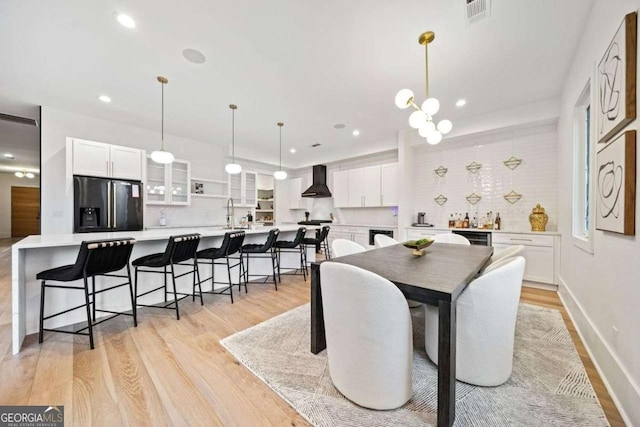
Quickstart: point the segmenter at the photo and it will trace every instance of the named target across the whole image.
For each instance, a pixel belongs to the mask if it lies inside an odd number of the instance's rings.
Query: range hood
[[[326,165],[313,165],[313,184],[306,190],[302,193],[301,197],[309,197],[316,198],[331,197],[332,195],[329,189],[326,184]]]

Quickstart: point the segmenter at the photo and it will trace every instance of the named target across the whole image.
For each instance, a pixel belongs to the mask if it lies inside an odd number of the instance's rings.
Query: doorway
[[[15,186],[11,188],[11,237],[14,238],[40,234],[40,220],[39,216],[40,208],[40,190],[36,187],[17,187]]]

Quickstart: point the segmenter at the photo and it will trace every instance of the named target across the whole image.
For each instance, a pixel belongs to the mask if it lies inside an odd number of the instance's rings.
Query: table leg
[[[318,264],[312,264],[311,269],[311,351],[313,354],[317,354],[326,348],[325,330],[320,282],[320,269]]]
[[[438,427],[452,426],[455,418],[455,394],[456,372],[456,302],[439,301],[438,362],[438,400],[437,423]]]

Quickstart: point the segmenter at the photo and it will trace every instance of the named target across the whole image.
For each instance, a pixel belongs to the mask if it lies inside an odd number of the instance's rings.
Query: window
[[[587,251],[592,252],[591,236],[592,232],[591,209],[590,203],[592,190],[590,183],[590,178],[592,155],[591,156],[592,145],[591,137],[592,131],[590,92],[590,83],[588,83],[581,95],[574,109],[573,148],[574,165],[573,170],[573,223],[572,232],[574,243]]]

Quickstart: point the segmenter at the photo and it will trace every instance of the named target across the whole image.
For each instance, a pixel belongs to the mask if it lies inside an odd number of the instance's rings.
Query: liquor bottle
[[[453,228],[455,225],[455,221],[453,217],[453,214],[451,214],[448,223],[449,228]]]
[[[480,217],[479,216],[478,223],[478,228],[480,229],[484,229],[485,227],[485,220],[484,216]]]
[[[465,213],[465,217],[463,221],[463,228],[469,228],[469,218],[468,213]]]
[[[455,224],[455,228],[462,228],[462,225],[461,214],[457,213],[456,216]]]
[[[494,229],[497,230],[501,230],[501,219],[499,215],[499,211],[498,213],[497,211],[494,224]]]

